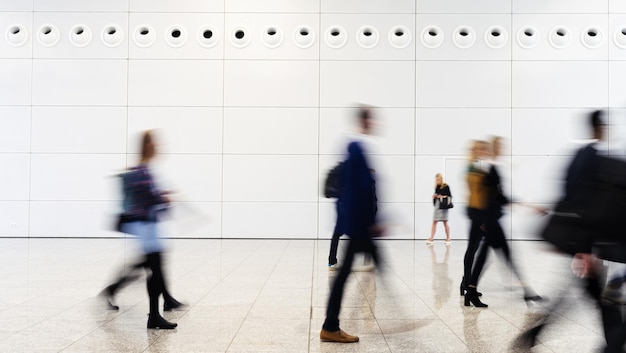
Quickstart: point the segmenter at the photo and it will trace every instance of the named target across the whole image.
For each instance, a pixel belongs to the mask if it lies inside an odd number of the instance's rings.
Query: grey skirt
[[[441,209],[437,208],[434,210],[434,214],[433,221],[448,221],[448,209]]]

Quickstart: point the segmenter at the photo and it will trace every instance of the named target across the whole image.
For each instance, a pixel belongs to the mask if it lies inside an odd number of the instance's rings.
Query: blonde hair
[[[442,182],[440,187],[443,188],[448,185],[444,182],[444,179],[441,173],[437,173],[435,177],[436,179],[440,177]],[[438,186],[436,182],[435,183],[435,187],[437,187]]]

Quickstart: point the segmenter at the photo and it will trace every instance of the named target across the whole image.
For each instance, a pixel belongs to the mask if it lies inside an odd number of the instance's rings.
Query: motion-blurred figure
[[[481,302],[479,298],[483,294],[477,291],[477,280],[471,276],[474,270],[480,272],[484,264],[485,258],[479,258],[475,263],[474,258],[477,251],[486,234],[487,211],[488,205],[488,198],[485,180],[487,176],[488,165],[485,160],[490,156],[490,149],[489,142],[478,140],[473,142],[470,152],[470,157],[467,174],[467,180],[469,192],[467,211],[468,216],[471,222],[468,244],[464,258],[464,274],[460,286],[460,294],[465,295],[464,302],[464,306],[470,306],[470,303],[477,307],[487,307],[488,305]]]
[[[332,234],[328,262],[328,267],[329,271],[337,271],[339,267],[337,256],[338,247],[340,238],[343,234],[344,228],[341,223],[343,218],[340,214],[342,207],[340,197],[340,190],[343,162],[341,162],[331,170],[330,170],[326,179],[324,195],[328,198],[335,198],[336,220],[335,226]]]
[[[339,324],[339,316],[345,283],[350,273],[355,254],[361,252],[371,255],[376,265],[380,264],[376,246],[373,242],[372,237],[382,236],[382,228],[376,220],[376,202],[374,177],[368,161],[362,137],[357,137],[347,145],[347,158],[342,168],[340,195],[342,210],[339,215],[344,219],[340,222],[344,228],[343,233],[351,238],[345,251],[344,262],[337,274],[331,290],[324,324],[320,333],[320,339],[324,341],[345,343],[358,342],[360,338],[348,334],[341,330]],[[370,135],[373,131],[371,111],[366,107],[359,109],[358,119],[361,135]]]
[[[626,261],[624,249],[622,213],[626,207],[626,163],[599,155],[598,146],[605,137],[605,124],[603,120],[604,111],[593,111],[589,117],[589,123],[593,137],[593,141],[579,150],[567,169],[565,184],[565,194],[543,232],[544,238],[557,247],[560,251],[573,255],[572,270],[575,276],[579,278],[586,292],[600,309],[606,342],[605,353],[623,353],[626,340],[626,324],[622,315],[621,306],[602,299],[601,295],[606,272],[599,258],[608,258],[614,260]],[[545,326],[558,315],[553,315],[565,300],[563,296],[554,301],[552,308],[534,325],[520,336],[515,343],[517,349],[530,349]]]
[[[174,329],[178,324],[169,322],[162,317],[159,312],[159,296],[163,294],[165,311],[182,308],[184,304],[180,303],[169,294],[164,277],[162,266],[162,253],[165,249],[163,242],[159,235],[158,222],[160,215],[168,209],[170,201],[167,192],[160,191],[156,186],[148,165],[157,154],[155,141],[151,131],[145,131],[142,136],[140,164],[123,174],[124,213],[121,215],[119,227],[121,231],[136,236],[140,243],[144,258],[132,266],[129,274],[123,276],[104,290],[102,294],[107,297],[110,308],[115,309],[112,300],[118,290],[137,276],[135,271],[143,267],[150,270],[147,281],[150,308],[147,328]]]
[[[487,207],[485,228],[486,230],[485,240],[478,251],[476,263],[481,264],[485,263],[490,248],[501,251],[508,266],[518,279],[524,289],[524,301],[539,301],[543,300],[527,283],[524,279],[518,267],[514,264],[510,249],[503,229],[500,223],[500,219],[503,215],[503,207],[513,202],[504,194],[497,160],[501,153],[502,143],[500,137],[494,137],[491,142],[492,158],[489,164],[488,172],[484,180],[484,184],[487,196]],[[472,272],[470,282],[477,286],[483,266],[476,266]]]

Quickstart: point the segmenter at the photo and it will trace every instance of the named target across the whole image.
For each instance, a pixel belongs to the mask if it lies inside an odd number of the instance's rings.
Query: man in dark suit
[[[340,197],[341,201],[339,216],[343,218],[340,223],[344,229],[343,233],[349,236],[350,240],[345,252],[344,261],[334,282],[329,298],[326,316],[320,335],[322,341],[346,343],[358,342],[359,338],[344,332],[339,326],[339,315],[345,283],[350,273],[355,254],[361,252],[371,255],[375,263],[379,264],[377,251],[372,239],[382,235],[382,228],[376,221],[376,211],[375,180],[367,159],[363,139],[357,137],[348,144],[347,151],[347,158],[342,168]],[[370,108],[361,108],[358,113],[359,131],[362,135],[372,135],[372,120]]]

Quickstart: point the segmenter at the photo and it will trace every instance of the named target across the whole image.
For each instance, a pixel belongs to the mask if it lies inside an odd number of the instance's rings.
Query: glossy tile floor
[[[542,306],[529,307],[524,303],[519,285],[498,256],[492,255],[480,286],[487,309],[464,307],[459,292],[465,241],[455,241],[448,247],[440,241],[429,247],[422,241],[379,240],[384,259],[380,273],[356,272],[348,279],[340,324],[345,331],[360,336],[361,342],[353,344],[321,343],[319,333],[324,316],[327,297],[334,273],[327,271],[328,240],[170,240],[166,266],[170,290],[176,298],[189,304],[188,310],[164,313],[166,318],[179,324],[177,330],[146,330],[148,304],[144,278],[124,289],[117,298],[120,311],[108,311],[97,295],[124,263],[133,261],[132,239],[0,239],[0,352],[377,352],[506,352],[519,331],[542,311]],[[552,298],[565,288],[568,302],[558,319],[540,339],[536,352],[595,352],[602,344],[602,334],[597,311],[570,279],[569,260],[549,252],[542,242],[517,241],[510,243],[519,265],[538,293]]]

